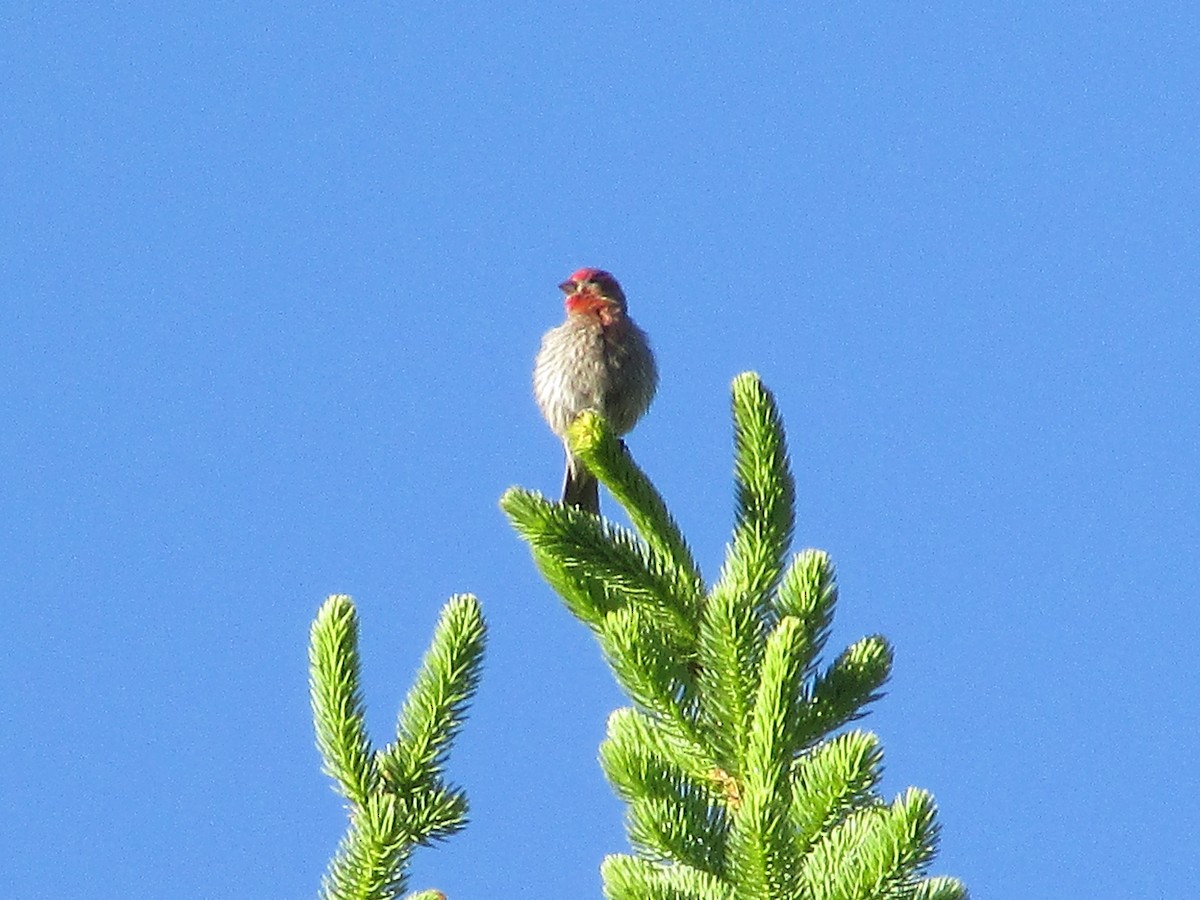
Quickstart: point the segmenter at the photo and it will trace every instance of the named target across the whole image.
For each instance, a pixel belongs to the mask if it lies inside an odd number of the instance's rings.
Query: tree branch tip
[[[736,375],[731,384],[732,388],[737,391],[740,388],[753,386],[764,387],[763,380],[757,371],[752,370],[748,370]]]
[[[523,504],[540,502],[544,502],[548,499],[539,492],[530,490],[516,486],[511,486],[501,496],[499,502],[500,509],[512,518],[515,510],[519,510]]]
[[[583,455],[593,452],[605,441],[614,437],[606,420],[596,411],[588,409],[581,412],[567,429],[567,440],[573,452]]]

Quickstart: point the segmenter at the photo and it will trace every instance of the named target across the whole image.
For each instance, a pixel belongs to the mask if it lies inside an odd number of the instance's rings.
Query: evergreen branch
[[[456,595],[449,600],[441,612],[429,647],[399,715],[396,740],[377,755],[379,767],[390,789],[402,794],[410,793],[419,785],[431,785],[440,777],[451,743],[463,724],[467,704],[478,686],[485,641],[486,628],[478,601],[472,595]]]
[[[753,604],[746,602],[746,595],[735,592],[716,590],[702,611],[697,652],[699,696],[704,717],[705,732],[715,749],[717,758],[725,769],[739,774],[745,770],[745,754],[751,714],[759,684],[759,670],[765,637],[764,624]]]
[[[709,804],[703,794],[682,793],[679,797],[670,799],[651,797],[638,798],[631,803],[627,816],[627,832],[631,843],[645,857],[663,862],[676,862],[721,878],[725,876],[726,845],[729,825],[723,809]]]
[[[510,487],[501,498],[500,505],[514,527],[529,545],[535,564],[544,578],[563,600],[572,614],[594,629],[599,626],[605,614],[619,607],[622,602],[602,580],[573,562],[576,541],[570,540],[564,518],[583,520],[585,516],[594,522],[594,517],[552,502],[538,493]]]
[[[467,822],[468,803],[464,792],[460,789],[451,789],[440,785],[431,789],[423,788],[408,794],[396,793],[399,815],[404,823],[406,838],[410,843],[426,845],[446,838],[462,829]]]
[[[610,855],[603,861],[601,868],[604,883],[605,897],[609,900],[734,900],[734,891],[732,886],[707,873],[678,864],[664,865],[625,855]]]
[[[467,804],[463,791],[442,786],[440,777],[450,743],[461,726],[466,704],[477,686],[485,638],[485,627],[477,600],[469,595],[454,596],[444,607],[430,645],[402,711],[397,741],[373,755],[365,730],[357,644],[357,617],[351,598],[337,594],[326,601],[313,624],[310,651],[310,680],[318,741],[327,771],[335,776],[351,802],[349,827],[322,881],[321,896],[325,900],[394,900],[405,890],[407,862],[415,845],[437,841],[460,829],[466,821]],[[432,897],[438,892],[423,892],[420,896]]]
[[[944,876],[939,876],[923,880],[916,885],[911,896],[911,900],[967,900],[968,894],[966,887],[960,880]]]
[[[689,794],[707,796],[711,802],[725,799],[722,783],[714,774],[722,771],[702,746],[679,738],[658,726],[657,722],[638,710],[625,708],[614,711],[609,717],[607,735],[600,748],[601,764],[613,787],[622,798],[631,801],[638,797],[672,798]]]
[[[822,834],[827,832],[853,812],[879,803],[872,792],[878,783],[882,766],[882,750],[875,735],[860,731],[852,731],[840,735],[813,748],[796,759],[791,769],[792,795],[791,819],[797,845],[803,852]]]
[[[632,698],[674,736],[691,744],[705,746],[695,721],[694,684],[686,660],[680,657],[674,636],[664,631],[659,622],[636,606],[628,606],[606,615],[598,631],[599,642],[617,680]]]
[[[642,545],[632,534],[577,509],[551,502],[533,492],[511,489],[501,498],[501,507],[520,534],[528,541],[538,568],[563,599],[572,613],[594,629],[600,626],[606,614],[632,603],[648,607],[669,622],[680,648],[690,647],[695,638],[693,587],[689,577],[655,549]]]
[[[788,768],[797,749],[797,736],[794,724],[803,689],[803,652],[807,642],[801,622],[791,617],[784,617],[767,638],[763,658],[760,683],[750,724],[746,765],[760,771]]]
[[[875,806],[861,810],[825,834],[805,859],[804,880],[816,900],[827,898],[871,898],[912,897],[920,888],[919,875],[935,854],[937,838],[936,808],[926,792],[911,788],[888,806]]]
[[[395,796],[388,793],[374,793],[355,809],[350,828],[322,883],[321,900],[392,900],[404,892],[406,881],[404,871],[412,844],[406,840],[397,813]]]
[[[703,576],[677,524],[670,514],[659,492],[633,460],[623,442],[614,435],[604,419],[593,411],[587,410],[582,413],[569,428],[567,436],[571,448],[584,462],[587,467],[605,486],[626,512],[637,532],[652,550],[670,561],[677,572],[676,580],[688,588],[689,599],[699,602],[705,594]]]
[[[783,427],[773,397],[755,373],[747,372],[734,379],[732,389],[735,436],[735,474],[737,509],[733,537],[714,593],[731,592],[761,603],[775,587],[783,569],[783,559],[791,539],[794,523],[794,481],[790,471]]]
[[[892,650],[886,639],[877,635],[863,638],[845,650],[823,675],[816,679],[798,725],[802,735],[800,744],[807,745],[819,737],[865,715],[863,707],[882,696],[881,689],[890,674],[892,662]]]
[[[828,638],[837,597],[836,572],[827,554],[820,550],[808,549],[796,554],[783,576],[773,598],[773,606],[777,616],[794,616],[803,623],[805,633],[809,636],[806,669],[811,671]]]
[[[767,639],[761,669],[761,680],[750,723],[741,807],[736,816],[730,842],[732,879],[740,897],[785,900],[797,896],[798,862],[790,830],[790,764],[795,752],[796,737],[794,724],[803,686],[803,650],[807,640],[799,620],[785,616]]]
[[[365,710],[361,690],[357,616],[352,601],[346,595],[331,595],[322,606],[311,628],[309,653],[310,671],[310,695],[315,724],[317,744],[323,758],[323,771],[336,780],[342,794],[353,803],[361,805],[374,789],[378,776],[365,726]]]
[[[940,829],[936,820],[936,805],[928,792],[910,787],[885,808],[879,818],[879,837],[864,848],[860,877],[894,894],[906,888],[911,888],[931,861],[935,853]]]

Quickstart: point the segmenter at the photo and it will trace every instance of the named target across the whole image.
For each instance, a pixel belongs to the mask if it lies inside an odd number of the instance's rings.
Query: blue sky
[[[371,729],[384,741],[441,605],[452,592],[477,592],[492,626],[484,682],[450,766],[473,803],[467,831],[416,858],[413,887],[438,886],[452,897],[598,897],[601,856],[625,849],[621,813],[595,762],[607,712],[623,702],[589,637],[542,584],[495,502],[509,484],[557,491],[561,451],[533,407],[529,379],[539,335],[562,317],[558,281],[583,264],[614,271],[659,354],[661,392],[629,446],[666,495],[710,578],[718,569],[732,514],[728,381],[755,368],[777,394],[788,428],[800,501],[796,544],[830,551],[843,588],[831,649],[881,631],[898,656],[888,694],[864,722],[884,740],[889,795],[916,784],[938,797],[944,832],[934,871],[963,877],[977,897],[1176,896],[1199,877],[1199,482],[1200,16],[1194,4],[546,4],[503,4],[9,4],[0,16],[0,296],[3,300],[0,575],[8,649],[0,656],[0,884],[19,898],[310,897],[344,826],[339,803],[319,770],[306,694],[307,627],[326,594],[347,591],[358,600]]]

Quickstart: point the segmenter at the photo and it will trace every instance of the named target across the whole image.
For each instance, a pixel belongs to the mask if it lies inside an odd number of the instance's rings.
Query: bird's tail
[[[599,516],[598,481],[573,454],[568,453],[562,502]]]

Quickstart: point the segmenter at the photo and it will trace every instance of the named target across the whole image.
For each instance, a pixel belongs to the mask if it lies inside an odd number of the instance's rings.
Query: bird
[[[601,414],[617,437],[627,434],[647,411],[658,388],[658,371],[648,338],[628,315],[626,296],[613,275],[598,268],[580,268],[558,287],[565,295],[566,321],[544,334],[534,366],[533,384],[536,403],[553,433],[563,439],[567,457],[562,496],[562,503],[599,515],[598,482],[566,444],[566,430],[581,413],[589,409]]]

